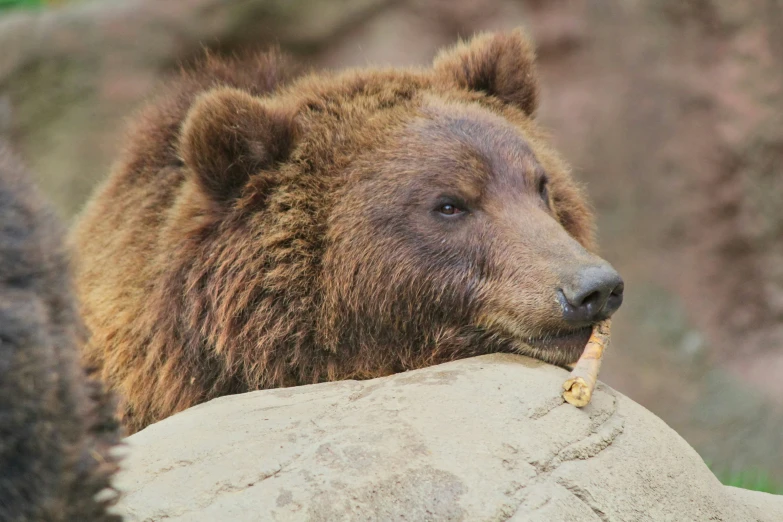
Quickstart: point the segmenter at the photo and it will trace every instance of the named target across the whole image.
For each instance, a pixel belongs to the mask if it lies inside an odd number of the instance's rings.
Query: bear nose
[[[618,273],[609,265],[590,266],[581,270],[570,284],[565,284],[561,290],[561,300],[563,307],[563,318],[570,323],[591,323],[608,318],[619,308],[623,300],[624,282]]]

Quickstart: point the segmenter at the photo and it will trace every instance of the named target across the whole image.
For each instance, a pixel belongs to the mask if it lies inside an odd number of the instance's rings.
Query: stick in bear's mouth
[[[610,341],[610,333],[611,319],[606,319],[594,325],[592,334],[582,354],[576,363],[568,379],[563,385],[564,390],[563,397],[569,403],[577,407],[584,407],[590,402],[595,388],[603,354]]]

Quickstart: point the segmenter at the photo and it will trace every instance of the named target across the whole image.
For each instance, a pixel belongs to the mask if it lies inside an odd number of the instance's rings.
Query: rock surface
[[[634,521],[776,521],[783,520],[783,498],[722,486],[695,451],[659,418],[601,383],[591,405],[581,410],[564,403],[559,392],[567,372],[524,357],[496,354],[368,381],[350,381],[256,392],[217,399],[174,416],[127,438],[126,458],[116,484],[125,494],[117,508],[131,521],[372,520],[504,521],[509,520]]]

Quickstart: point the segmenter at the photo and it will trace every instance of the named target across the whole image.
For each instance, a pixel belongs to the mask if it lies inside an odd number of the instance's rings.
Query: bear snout
[[[587,325],[608,318],[618,310],[623,300],[624,283],[621,277],[612,266],[605,262],[598,265],[593,265],[581,268],[569,280],[564,283],[558,292],[562,307],[564,320],[576,326]]]

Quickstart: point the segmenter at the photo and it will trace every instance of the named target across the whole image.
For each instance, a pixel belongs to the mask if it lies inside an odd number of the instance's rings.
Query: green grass
[[[22,9],[41,9],[51,7],[57,7],[82,1],[85,0],[0,0],[0,12],[6,11],[17,8]]]
[[[44,6],[45,4],[44,0],[0,0],[0,10],[11,8],[39,8]]]
[[[711,465],[710,467],[718,479],[725,485],[762,492],[783,495],[783,485],[771,478],[767,472],[755,470],[745,470],[737,472],[716,471]]]

